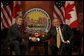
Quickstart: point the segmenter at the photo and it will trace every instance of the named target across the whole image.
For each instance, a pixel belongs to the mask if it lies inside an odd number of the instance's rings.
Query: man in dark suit
[[[54,42],[50,44],[50,47],[52,55],[57,55],[57,51],[60,50],[59,53],[60,51],[60,55],[64,55],[66,51],[67,52],[70,54],[71,54],[71,48],[70,50],[71,46],[71,42],[73,37],[73,33],[71,29],[70,29],[68,25],[64,24],[61,24],[59,19],[54,19],[52,22],[54,27],[51,27],[51,28],[47,34],[48,35],[43,38],[38,38],[34,41],[38,40],[36,41],[44,41],[49,39],[52,38],[54,39]]]
[[[21,26],[23,22],[23,20],[21,16],[18,16],[16,19],[15,24],[13,24],[9,30],[7,35],[7,39],[10,44],[10,46],[11,44],[14,49],[17,56],[18,55],[25,55],[26,49],[26,47],[28,43],[23,43],[22,41],[23,37],[25,39],[29,39],[29,37],[25,35],[24,36],[21,32]]]

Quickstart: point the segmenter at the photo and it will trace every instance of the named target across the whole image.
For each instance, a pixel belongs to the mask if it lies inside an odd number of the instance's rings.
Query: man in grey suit
[[[15,51],[16,55],[25,55],[26,49],[28,43],[23,43],[22,41],[23,37],[24,39],[28,39],[29,41],[29,37],[25,35],[24,36],[21,32],[21,26],[23,22],[23,20],[21,16],[18,16],[16,19],[15,24],[12,25],[8,32],[7,37],[8,42],[9,40],[10,46],[12,44]]]
[[[60,50],[59,53],[60,51],[60,55],[64,55],[66,51],[67,52],[69,53],[67,54],[71,54],[71,45],[73,36],[73,32],[72,31],[69,27],[69,26],[65,24],[61,24],[59,19],[55,19],[51,22],[53,23],[53,27],[51,27],[51,28],[47,34],[48,35],[43,38],[38,38],[34,40],[37,41],[44,41],[49,39],[52,38],[54,39],[53,43],[50,44],[50,47],[52,55],[57,55],[57,51]]]

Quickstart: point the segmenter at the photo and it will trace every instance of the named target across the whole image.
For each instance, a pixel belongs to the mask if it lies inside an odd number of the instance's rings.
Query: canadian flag
[[[59,18],[61,21],[61,23],[69,25],[70,28],[78,28],[79,27],[77,19],[77,15],[74,1],[56,1],[55,5],[54,3],[53,17],[55,18]]]
[[[70,26],[72,28],[78,28],[79,26],[77,19],[77,15],[75,6],[74,1],[66,1],[65,4],[65,15],[64,22]]]
[[[21,1],[13,1],[13,13],[12,11],[13,15],[13,25],[15,22],[15,18],[18,16],[22,16],[22,12]]]

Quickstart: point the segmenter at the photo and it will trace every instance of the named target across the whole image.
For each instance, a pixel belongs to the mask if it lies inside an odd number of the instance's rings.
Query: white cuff
[[[71,43],[69,42],[71,41],[67,40],[68,43]]]
[[[40,41],[40,38],[37,38],[38,41]]]
[[[29,37],[29,41],[31,38],[32,37]]]

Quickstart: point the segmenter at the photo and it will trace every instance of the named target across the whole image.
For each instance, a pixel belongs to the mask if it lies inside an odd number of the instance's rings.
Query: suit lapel
[[[63,34],[63,29],[64,31],[63,26],[63,25],[60,25],[60,29]]]
[[[53,28],[52,32],[53,30],[52,35],[54,39],[55,44],[56,43],[56,39],[57,33],[56,27],[53,27]]]
[[[54,27],[54,32],[56,35],[57,32],[56,27]]]
[[[60,28],[62,36],[64,35],[64,29],[63,25],[60,25]],[[64,40],[64,37],[63,38]]]
[[[52,35],[55,36],[56,36],[57,31],[55,26],[54,28],[53,26],[52,31]]]

